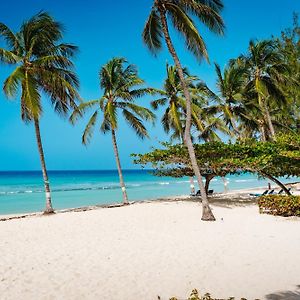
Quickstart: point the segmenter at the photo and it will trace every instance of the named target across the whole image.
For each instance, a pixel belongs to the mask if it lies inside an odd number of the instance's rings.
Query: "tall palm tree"
[[[0,23],[0,34],[6,42],[7,48],[0,48],[0,61],[3,63],[16,66],[4,83],[3,90],[8,97],[14,98],[18,95],[18,91],[21,90],[21,117],[24,122],[34,123],[36,137],[42,170],[46,197],[46,204],[45,213],[53,213],[49,181],[47,171],[40,131],[39,121],[42,114],[42,104],[41,97],[43,93],[49,98],[54,109],[59,114],[65,116],[68,112],[69,108],[77,106],[75,101],[79,98],[77,91],[79,82],[75,74],[72,70],[73,65],[71,59],[78,48],[70,44],[60,43],[62,36],[63,29],[61,24],[57,22],[48,14],[44,12],[41,12],[22,24],[19,32],[15,33],[5,24]]]
[[[281,108],[286,106],[287,102],[284,94],[280,87],[283,83],[287,83],[287,79],[285,75],[287,70],[287,66],[284,62],[284,60],[280,52],[276,51],[275,45],[273,41],[264,40],[258,42],[250,41],[249,48],[249,53],[245,56],[241,56],[240,59],[245,65],[248,71],[249,81],[245,91],[255,90],[256,95],[256,99],[259,106],[264,115],[269,128],[270,136],[273,140],[275,137],[275,130],[270,110],[273,104],[274,105]]]
[[[85,128],[82,138],[82,144],[88,144],[92,136],[95,125],[96,126],[99,115],[103,113],[103,119],[100,126],[100,130],[104,133],[111,132],[113,148],[115,156],[123,197],[123,203],[128,204],[128,198],[122,172],[117,143],[116,134],[118,127],[118,112],[121,111],[124,118],[129,125],[141,139],[148,137],[147,130],[143,124],[143,120],[150,121],[155,121],[155,115],[148,109],[134,103],[136,99],[148,94],[152,94],[152,89],[143,87],[144,81],[138,77],[138,73],[135,67],[127,62],[124,58],[114,58],[101,68],[99,75],[100,82],[100,86],[103,90],[103,96],[99,99],[90,101],[80,104],[70,117],[72,124],[90,108],[94,110]]]
[[[204,41],[198,31],[192,18],[192,15],[198,19],[213,32],[223,34],[224,25],[222,19],[219,14],[223,7],[222,0],[154,0],[154,2],[143,32],[143,40],[151,51],[155,53],[162,48],[162,38],[164,38],[168,49],[173,59],[176,66],[186,101],[186,106],[187,112],[184,138],[189,154],[194,173],[195,173],[201,193],[203,213],[202,214],[202,220],[215,220],[214,216],[210,208],[199,168],[197,162],[191,136],[191,125],[192,123],[191,108],[192,103],[188,87],[185,81],[183,69],[170,35],[168,21],[183,35],[187,48],[199,59],[204,58],[209,59]]]

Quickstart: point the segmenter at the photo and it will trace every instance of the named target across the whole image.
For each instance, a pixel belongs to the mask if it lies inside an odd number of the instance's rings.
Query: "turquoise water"
[[[122,201],[122,195],[119,187],[118,174],[116,170],[102,170],[100,171],[49,171],[49,177],[51,186],[53,205],[55,209],[59,209],[99,204],[106,204],[120,202]],[[45,199],[41,172],[37,171],[11,171],[7,172],[0,172],[0,214],[7,214],[40,211],[44,210],[44,199]],[[154,199],[160,197],[189,194],[190,190],[188,178],[181,178],[177,179],[165,177],[156,177],[152,175],[146,170],[124,170],[124,177],[127,188],[128,194],[130,200],[137,200]],[[261,186],[267,186],[268,180],[259,180],[254,175],[248,174],[244,174],[239,176],[232,175],[226,176],[228,182],[227,189],[238,189]],[[224,185],[221,178],[215,178],[211,183],[210,188],[220,192],[224,190]],[[291,179],[282,181],[296,181],[296,179]]]

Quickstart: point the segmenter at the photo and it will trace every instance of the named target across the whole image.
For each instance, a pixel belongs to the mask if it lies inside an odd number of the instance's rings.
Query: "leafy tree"
[[[154,0],[150,13],[143,32],[143,40],[148,47],[153,53],[157,53],[162,47],[162,39],[164,39],[178,71],[178,75],[181,83],[184,96],[186,100],[186,119],[184,139],[195,175],[196,175],[202,198],[202,205],[203,209],[202,216],[202,220],[213,221],[215,219],[211,210],[206,196],[205,189],[197,162],[191,136],[192,116],[192,100],[187,85],[185,81],[184,72],[170,35],[169,28],[170,21],[175,29],[183,35],[187,48],[199,59],[204,58],[209,59],[204,41],[197,29],[192,17],[196,17],[199,20],[213,32],[223,34],[224,24],[220,14],[223,7],[221,0]]]
[[[0,23],[0,35],[6,42],[8,48],[0,48],[0,61],[5,64],[13,65],[15,68],[4,82],[3,90],[6,95],[11,98],[17,97],[19,90],[21,93],[21,117],[24,122],[29,123],[33,122],[34,124],[39,154],[41,163],[46,195],[46,206],[45,213],[52,213],[53,209],[51,199],[50,187],[42,143],[39,122],[42,115],[42,104],[41,97],[43,93],[49,98],[54,109],[59,115],[66,116],[71,107],[77,107],[75,102],[79,97],[77,91],[79,84],[76,74],[72,71],[73,65],[71,59],[74,55],[77,49],[75,46],[61,42],[63,31],[63,26],[57,22],[48,14],[44,12],[41,12],[24,22],[20,28],[19,32],[15,33],[5,24]]]
[[[215,176],[224,176],[227,174],[239,174],[245,172],[249,172],[257,174],[260,176],[268,178],[277,184],[289,194],[287,188],[276,178],[284,176],[300,176],[300,135],[277,135],[276,141],[262,142],[253,140],[238,141],[235,143],[212,142],[203,144],[198,144],[194,145],[197,157],[197,162],[202,173],[207,176],[208,182]],[[189,176],[192,169],[190,162],[187,157],[187,149],[181,145],[162,144],[166,147],[163,149],[157,149],[145,154],[134,154],[135,162],[142,165],[151,164],[156,170],[156,174],[160,176],[172,176],[176,177]]]
[[[259,42],[250,41],[248,54],[239,58],[245,65],[248,72],[248,76],[249,80],[246,89],[245,94],[255,92],[255,97],[253,98],[265,117],[269,132],[269,138],[273,139],[275,136],[275,130],[270,110],[273,109],[280,109],[287,106],[287,100],[279,84],[285,84],[288,82],[286,74],[288,67],[284,62],[283,57],[276,49],[276,46],[273,41],[268,40],[258,41]]]
[[[167,77],[164,82],[163,90],[158,91],[162,97],[151,102],[152,108],[157,109],[161,106],[165,106],[166,108],[162,117],[161,122],[166,133],[172,131],[171,140],[178,140],[182,143],[184,143],[184,133],[186,113],[186,105],[179,76],[175,66],[170,66],[167,64],[166,69],[167,73]],[[196,76],[191,76],[186,68],[184,71],[185,79],[192,97],[192,127],[193,125],[195,135],[198,139],[211,140],[220,139],[213,129],[222,127],[219,119],[211,117],[211,116],[203,111],[202,106],[207,103],[205,98],[200,95],[199,90],[195,84],[198,79]],[[191,193],[195,194],[193,175],[192,173],[190,177]]]
[[[273,38],[274,42],[275,42],[277,47],[277,51],[281,54],[285,62],[288,66],[288,76],[290,80],[289,84],[281,84],[281,88],[282,88],[288,100],[289,106],[288,104],[287,110],[283,112],[285,118],[283,122],[291,129],[299,132],[300,124],[299,115],[300,117],[300,89],[299,85],[300,81],[300,28],[298,20],[298,15],[294,13],[293,23],[293,27],[285,30],[281,34],[280,38]]]
[[[88,144],[93,134],[94,129],[98,121],[99,115],[103,114],[103,120],[101,121],[100,130],[104,133],[111,132],[113,146],[123,197],[124,204],[128,204],[128,198],[122,172],[117,143],[116,134],[118,127],[118,112],[121,111],[125,120],[129,125],[141,139],[148,137],[147,130],[143,124],[143,120],[150,121],[154,121],[155,115],[149,109],[135,104],[135,100],[148,94],[152,93],[152,89],[143,87],[144,81],[138,77],[138,73],[135,67],[127,62],[124,58],[114,58],[101,68],[99,75],[100,82],[100,86],[103,90],[103,96],[99,99],[88,101],[79,105],[78,109],[75,109],[70,119],[73,124],[79,116],[83,116],[89,108],[94,110],[85,128],[82,138],[82,144]]]

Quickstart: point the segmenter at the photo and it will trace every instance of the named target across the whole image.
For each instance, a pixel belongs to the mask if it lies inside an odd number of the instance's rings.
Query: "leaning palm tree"
[[[192,18],[192,15],[198,19],[213,32],[223,34],[224,25],[222,19],[219,14],[223,7],[222,0],[154,0],[154,2],[143,32],[143,40],[150,50],[155,53],[162,48],[162,38],[164,38],[168,49],[173,59],[177,69],[186,101],[186,106],[187,110],[184,140],[187,147],[194,173],[195,173],[201,193],[203,211],[202,214],[202,220],[215,220],[209,205],[206,194],[199,167],[197,161],[191,137],[191,123],[192,125],[191,108],[192,103],[188,87],[185,81],[183,69],[171,38],[169,30],[169,22],[183,35],[187,48],[199,59],[204,58],[209,59],[204,41],[198,31]]]
[[[148,109],[133,103],[136,99],[148,94],[152,94],[152,89],[143,87],[144,81],[138,77],[137,69],[132,65],[128,64],[124,58],[114,58],[103,66],[100,71],[100,85],[104,92],[100,99],[90,101],[80,104],[70,117],[72,124],[89,109],[94,110],[85,128],[82,138],[82,144],[88,144],[93,134],[93,131],[98,119],[99,115],[103,113],[103,119],[100,126],[100,130],[104,133],[111,132],[113,148],[115,156],[123,197],[123,203],[128,204],[128,197],[123,177],[116,138],[116,134],[118,127],[118,111],[121,111],[125,120],[140,138],[148,137],[147,130],[143,124],[143,120],[150,121],[154,121],[155,115]]]
[[[3,88],[4,92],[8,97],[15,98],[20,90],[21,96],[21,117],[23,121],[29,123],[33,122],[34,124],[43,177],[46,196],[46,204],[45,213],[53,213],[49,181],[47,171],[41,137],[39,123],[42,113],[42,106],[41,97],[43,93],[49,98],[54,109],[59,114],[65,116],[70,108],[76,106],[76,101],[79,97],[77,91],[79,82],[75,74],[72,70],[73,65],[71,59],[76,51],[76,47],[69,44],[60,43],[62,36],[62,25],[54,20],[50,15],[44,12],[41,12],[22,24],[19,32],[15,33],[5,24],[0,23],[0,34],[6,42],[7,48],[0,48],[0,62],[15,66],[15,68],[5,81]]]

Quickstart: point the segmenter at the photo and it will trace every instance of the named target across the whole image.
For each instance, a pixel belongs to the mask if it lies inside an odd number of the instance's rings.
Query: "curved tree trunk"
[[[197,179],[201,195],[202,201],[202,220],[207,221],[215,221],[215,218],[210,208],[201,174],[198,166],[196,157],[192,141],[191,134],[191,98],[185,81],[182,67],[174,47],[170,37],[167,21],[164,10],[161,6],[159,9],[163,32],[168,49],[172,57],[177,68],[178,73],[183,91],[186,99],[186,122],[184,138],[185,144],[188,150],[189,155],[194,173]]]
[[[122,189],[123,199],[123,203],[127,205],[128,204],[129,204],[125,185],[123,177],[119,155],[116,138],[115,133],[116,132],[112,129],[111,131],[112,135],[112,140],[115,157],[118,171],[120,183],[121,191]]]
[[[42,170],[43,177],[45,190],[46,198],[46,207],[44,212],[45,214],[49,214],[54,213],[53,206],[52,208],[51,194],[46,165],[45,161],[43,148],[41,138],[39,125],[39,121],[36,119],[34,119],[35,132],[36,136],[37,144],[40,158]]]
[[[265,173],[261,173],[261,175],[268,178],[275,183],[284,190],[284,191],[287,195],[291,195],[291,193],[286,187],[283,183],[282,183],[276,178],[270,175]]]
[[[205,178],[206,179],[205,182],[205,188],[206,194],[208,194],[209,186],[209,185],[211,181],[215,176],[216,175],[214,175],[208,174],[210,175],[206,175]]]

